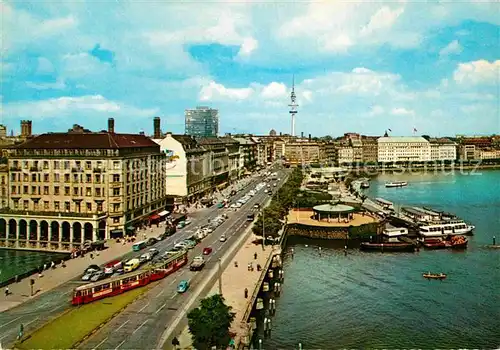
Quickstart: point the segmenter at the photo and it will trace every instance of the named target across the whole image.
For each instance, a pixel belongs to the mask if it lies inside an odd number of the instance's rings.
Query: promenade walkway
[[[243,318],[259,279],[264,271],[257,271],[257,264],[264,267],[268,259],[280,250],[280,246],[266,246],[264,251],[261,245],[256,245],[252,242],[259,238],[252,234],[247,240],[240,250],[236,254],[232,261],[222,273],[222,294],[225,299],[226,304],[232,307],[232,311],[236,314],[230,331],[236,334],[234,341],[237,346],[240,342],[242,337],[245,336],[247,329],[244,327]],[[180,344],[180,349],[187,350],[193,349],[191,335],[187,326],[178,337]],[[207,295],[210,296],[219,293],[219,284],[218,280]],[[253,271],[249,271],[248,266],[250,262],[253,266]],[[245,298],[245,288],[248,289],[248,298]],[[254,253],[257,253],[257,259],[255,259]],[[234,262],[238,263],[237,268]]]

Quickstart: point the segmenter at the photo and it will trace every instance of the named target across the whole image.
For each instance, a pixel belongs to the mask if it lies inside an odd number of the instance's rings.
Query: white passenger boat
[[[385,184],[385,187],[389,188],[400,187],[404,187],[408,185],[409,184],[405,181],[393,181],[395,182],[390,182]]]
[[[419,232],[421,236],[426,237],[440,237],[450,235],[465,235],[470,234],[476,227],[468,224],[462,220],[450,220],[450,221],[437,224],[430,225],[420,226]]]

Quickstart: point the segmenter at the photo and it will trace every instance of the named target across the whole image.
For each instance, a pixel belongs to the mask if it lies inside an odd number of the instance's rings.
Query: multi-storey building
[[[258,153],[258,147],[256,142],[250,137],[237,137],[233,138],[239,143],[239,156],[240,154],[239,163],[239,168],[247,172],[251,171],[257,165]]]
[[[108,122],[108,132],[89,132],[77,125],[69,132],[42,134],[14,147],[8,161],[9,169],[9,199],[7,208],[0,209],[0,244],[20,248],[26,247],[55,250],[68,250],[81,245],[86,241],[94,241],[123,235],[127,230],[131,230],[135,224],[141,223],[165,207],[165,154],[160,151],[160,147],[144,135],[114,133],[114,122],[111,118]]]
[[[378,140],[377,142],[378,137],[374,136],[362,136],[361,140],[362,142],[362,152],[363,154],[362,159],[363,163],[367,164],[368,163],[377,163],[378,159]]]
[[[0,209],[4,208],[8,206],[8,202],[9,196],[8,197],[9,181],[9,176],[8,165],[6,164],[0,164]]]
[[[225,136],[218,139],[224,143],[227,151],[228,161],[228,169],[229,175],[228,174],[229,183],[234,183],[237,179],[241,177],[244,172],[244,168],[245,164],[240,164],[241,156],[241,147],[239,142],[229,136]]]
[[[485,160],[500,159],[500,149],[482,149],[478,151],[479,155],[478,159]]]
[[[382,163],[393,162],[422,162],[431,160],[431,149],[429,141],[422,137],[382,137],[378,139],[378,162]]]
[[[218,110],[209,108],[209,107],[200,106],[195,109],[185,109],[185,134],[187,135],[201,137],[214,137],[218,136],[219,128],[219,121]]]
[[[208,175],[210,178],[210,187],[214,190],[220,190],[227,186],[230,182],[230,176],[229,151],[225,142],[221,138],[213,137],[204,137],[197,140],[201,146],[209,151],[209,157],[210,161],[209,163]]]
[[[338,148],[335,142],[331,141],[327,141],[322,144],[322,162],[326,163],[326,164],[331,166],[337,164],[338,164]]]
[[[343,144],[343,145],[338,146],[338,164],[340,165],[351,164],[355,162],[354,159],[354,149],[351,145],[347,144]]]
[[[447,138],[429,138],[429,140],[431,151],[431,161],[452,161],[456,160],[457,156],[457,146],[454,142]]]
[[[301,165],[319,164],[322,160],[321,153],[321,148],[320,144],[316,142],[302,141],[291,141],[285,144],[285,158],[287,163],[291,165]]]

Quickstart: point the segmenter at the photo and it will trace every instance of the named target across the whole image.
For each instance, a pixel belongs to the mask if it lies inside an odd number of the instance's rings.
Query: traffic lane
[[[9,340],[9,336],[15,337],[20,324],[23,323],[26,333],[42,325],[47,318],[52,318],[71,307],[70,302],[72,292],[77,285],[81,285],[87,283],[73,279],[43,294],[16,307],[4,312],[0,315],[0,340]],[[170,246],[177,240],[182,240],[187,238],[192,234],[188,232],[189,226],[188,226],[177,233],[160,242],[156,245],[158,249],[166,249]],[[205,214],[194,220],[190,226],[197,222],[201,223],[209,217],[218,215],[220,210],[214,206]],[[247,184],[244,188],[248,188],[262,181],[255,179]],[[134,252],[130,252],[120,258],[131,258],[138,255]],[[246,193],[242,189],[234,198],[242,198]]]
[[[106,349],[119,347],[126,343],[127,348],[136,346],[126,340],[133,336],[138,340],[129,340],[132,342],[138,342],[139,348],[147,347],[144,342],[153,347],[155,346],[155,338],[146,337],[145,333],[149,334],[158,322],[164,325],[164,321],[173,315],[165,316],[167,314],[175,314],[179,306],[185,302],[189,297],[190,291],[195,289],[198,284],[204,279],[204,274],[210,266],[210,257],[207,261],[207,266],[202,270],[198,272],[190,272],[186,266],[171,276],[176,278],[170,281],[169,277],[161,281],[149,291],[144,297],[130,305],[121,313],[89,339],[82,346],[82,348],[101,348]],[[243,228],[248,227],[248,223],[241,215],[238,221],[226,228],[223,232],[228,238],[226,242],[221,242],[219,237],[212,238],[209,244],[213,247],[215,257],[224,253],[221,248],[225,246],[229,240]],[[177,292],[177,284],[183,279],[190,280],[190,287],[186,293],[181,294]],[[117,332],[117,328],[126,323],[138,329],[134,333],[130,333],[128,328],[120,328],[121,332]],[[190,257],[202,254],[202,248],[198,246],[188,253]],[[147,339],[151,339],[150,345]]]

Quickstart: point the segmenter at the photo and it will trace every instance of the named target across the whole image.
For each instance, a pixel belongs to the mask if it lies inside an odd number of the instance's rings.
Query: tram
[[[72,299],[72,305],[78,305],[85,304],[108,297],[114,296],[139,287],[144,286],[150,283],[163,278],[173,273],[188,263],[188,255],[187,251],[181,251],[175,255],[171,256],[168,260],[158,263],[153,266],[143,268],[130,273],[125,274],[112,278],[88,284],[75,288]]]

